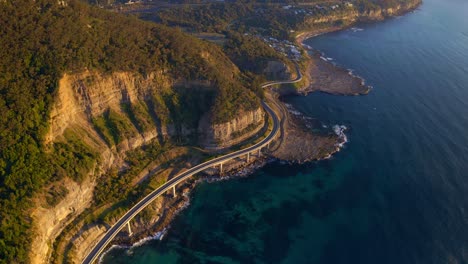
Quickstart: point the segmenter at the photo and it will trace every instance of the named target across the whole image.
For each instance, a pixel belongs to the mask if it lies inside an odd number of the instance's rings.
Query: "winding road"
[[[126,224],[158,197],[177,185],[178,184],[199,172],[218,165],[222,166],[223,163],[235,158],[250,154],[252,152],[260,150],[271,142],[277,136],[280,126],[279,119],[275,112],[270,108],[266,102],[262,101],[261,104],[273,120],[273,128],[269,135],[261,141],[254,145],[214,159],[205,162],[195,166],[177,175],[149,194],[137,203],[118,220],[106,233],[88,254],[84,259],[82,263],[86,264],[90,264],[94,262],[112,240]],[[301,81],[302,77],[298,68],[297,67],[298,77],[296,80],[272,82],[261,85],[262,88],[278,84],[293,83]]]

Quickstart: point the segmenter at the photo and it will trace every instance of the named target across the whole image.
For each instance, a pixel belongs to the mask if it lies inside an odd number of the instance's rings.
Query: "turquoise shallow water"
[[[302,112],[329,127],[334,124],[347,125],[349,141],[342,151],[329,160],[297,166],[270,164],[248,178],[200,185],[194,193],[191,206],[177,217],[163,241],[153,241],[131,250],[114,250],[104,258],[104,263],[468,263],[468,2],[460,0],[427,0],[419,10],[406,16],[371,25],[361,25],[362,31],[349,30],[325,35],[306,41],[310,45],[322,51],[340,65],[352,69],[375,88],[369,95],[358,97],[341,97],[317,93],[304,97],[291,97],[286,100]]]

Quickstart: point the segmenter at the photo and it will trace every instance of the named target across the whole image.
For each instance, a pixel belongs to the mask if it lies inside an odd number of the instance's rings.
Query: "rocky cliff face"
[[[32,242],[32,248],[30,256],[31,263],[48,263],[48,259],[52,249],[50,248],[54,241],[62,231],[72,220],[86,209],[92,203],[93,192],[95,184],[93,179],[91,177],[86,179],[83,183],[79,184],[71,180],[67,179],[60,183],[67,189],[68,193],[59,204],[51,208],[41,206],[37,206],[32,215],[36,225],[34,238]]]
[[[123,116],[129,115],[122,108],[122,104],[136,104],[141,103],[146,104],[148,98],[152,92],[160,90],[169,89],[173,81],[166,77],[161,73],[154,73],[146,77],[125,72],[115,73],[108,75],[102,75],[98,73],[86,71],[82,73],[70,75],[66,74],[60,81],[56,102],[52,109],[50,119],[50,128],[49,132],[46,136],[46,142],[52,142],[62,135],[65,130],[73,125],[77,125],[85,129],[95,136],[97,141],[101,141],[92,124],[92,119],[101,116],[106,110],[110,109]],[[162,125],[159,127],[151,120],[143,120],[149,123],[153,123],[153,127],[139,133],[137,128],[133,129],[133,136],[124,139],[125,143],[122,144],[124,149],[134,148],[150,140],[159,135],[164,136],[170,135],[173,129],[170,125]],[[151,119],[151,115],[147,115],[145,119]]]
[[[170,121],[170,111],[161,99],[161,95],[168,91],[175,84],[187,87],[191,85],[204,86],[210,85],[202,82],[176,82],[166,77],[161,73],[154,73],[146,77],[124,72],[110,74],[105,76],[88,71],[78,74],[66,75],[61,79],[56,102],[51,111],[50,126],[49,132],[46,136],[46,142],[50,143],[62,138],[65,129],[78,126],[86,131],[100,147],[107,144],[97,130],[93,120],[102,116],[109,110],[122,117],[128,124],[127,131],[117,145],[117,150],[121,152],[129,149],[133,149],[157,137],[162,138],[173,136],[177,134],[187,135],[196,133],[200,134],[200,145],[213,147],[216,145],[224,147],[228,147],[255,133],[262,127],[264,120],[262,108],[247,112],[243,112],[233,119],[223,124],[211,124],[210,113],[206,113],[199,121],[199,125],[195,128],[185,127],[176,131],[175,124]],[[125,109],[124,105],[134,105],[139,106],[138,111],[130,107],[134,113],[130,113]],[[147,124],[142,129],[136,122]]]
[[[225,148],[237,144],[259,132],[260,129],[264,126],[265,120],[265,115],[261,107],[256,110],[242,113],[241,115],[228,122],[220,124],[209,124],[209,115],[204,116],[199,124],[200,140],[205,147],[213,149],[220,148]]]
[[[362,21],[364,22],[369,21],[382,20],[388,17],[400,15],[406,12],[415,8],[421,4],[422,0],[409,0],[393,6],[383,8],[379,8],[360,11],[356,8],[348,8],[348,10],[330,14],[318,18],[314,17],[305,18],[303,31],[309,28],[313,28],[319,25],[325,24],[328,25],[335,25],[336,23],[340,23],[343,25],[349,25],[358,21]]]
[[[57,205],[50,207],[39,202],[37,207],[33,211],[36,235],[32,243],[31,259],[32,263],[48,263],[53,243],[67,225],[92,204],[94,187],[100,175],[112,166],[122,165],[125,152],[145,144],[154,139],[162,140],[175,135],[187,135],[198,132],[202,145],[213,147],[229,147],[256,133],[264,124],[264,115],[261,108],[254,111],[242,113],[227,123],[214,125],[210,122],[209,113],[206,113],[196,128],[184,127],[176,129],[170,118],[171,114],[162,97],[163,93],[169,93],[174,85],[189,87],[193,85],[199,86],[209,86],[209,83],[199,82],[174,81],[165,76],[164,72],[154,73],[147,76],[125,72],[121,72],[104,75],[96,72],[85,71],[80,73],[70,74],[65,74],[60,81],[55,103],[51,110],[49,131],[45,138],[47,144],[51,145],[55,142],[67,142],[67,132],[70,131],[87,145],[101,154],[100,164],[96,163],[95,169],[83,182],[78,183],[66,178],[58,183],[66,188],[67,193]],[[119,140],[112,145],[103,137],[103,133],[97,127],[97,121],[104,119],[108,112],[113,112],[113,117],[121,127],[119,131]]]

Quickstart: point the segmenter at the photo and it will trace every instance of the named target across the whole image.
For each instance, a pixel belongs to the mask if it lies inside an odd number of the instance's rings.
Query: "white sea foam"
[[[302,114],[302,113],[298,111],[290,104],[285,103],[285,105],[288,110],[288,112],[289,112],[294,115],[297,116],[301,116]]]
[[[352,30],[350,31],[357,32],[364,31],[364,29],[355,27],[353,27],[349,29]]]
[[[302,44],[304,48],[309,49],[307,50],[311,50],[314,49],[310,46],[306,44]]]
[[[102,263],[103,257],[112,250],[115,249],[126,249],[126,254],[130,255],[134,252],[132,250],[137,247],[139,247],[145,244],[150,241],[157,240],[162,240],[167,233],[167,232],[170,227],[171,226],[166,226],[168,227],[163,228],[163,230],[156,232],[154,235],[146,237],[138,241],[130,246],[114,245],[113,245],[106,251],[100,256],[98,263]],[[187,199],[183,205],[174,212],[174,215],[176,215],[186,208],[190,205],[190,199]],[[188,197],[189,193],[184,193],[181,195]]]
[[[360,80],[361,81],[361,85],[363,86],[366,85],[365,79],[362,77],[358,75],[354,74],[354,70],[350,69],[346,69],[348,70],[348,75],[349,75]],[[370,85],[369,88],[372,88]]]
[[[112,245],[111,247],[102,254],[101,255],[98,260],[98,263],[101,264],[105,255],[111,251],[115,249],[127,249],[131,247],[128,246]]]
[[[336,145],[338,148],[342,148],[344,145],[344,144],[348,142],[348,139],[345,133],[344,133],[347,129],[347,127],[343,125],[334,125],[333,127],[333,131],[334,131],[337,136],[338,134],[339,140]]]
[[[339,137],[338,141],[335,145],[336,149],[335,153],[336,152],[340,151],[343,147],[348,141],[348,139],[344,131],[347,130],[347,127],[343,125],[335,125],[333,126],[333,130]],[[331,153],[324,157],[322,160],[326,160],[331,158],[333,153]]]
[[[152,236],[146,237],[140,240],[131,246],[130,250],[134,248],[139,247],[143,245],[149,241],[156,240],[161,240],[163,239],[167,232],[167,228],[164,228],[164,229],[158,232],[157,232],[153,235]]]

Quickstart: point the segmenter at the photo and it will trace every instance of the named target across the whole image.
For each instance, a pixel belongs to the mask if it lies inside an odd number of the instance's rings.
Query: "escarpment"
[[[308,17],[306,16],[300,27],[301,30],[306,31],[312,28],[317,29],[316,26],[321,26],[330,27],[330,25],[337,27],[350,25],[356,22],[364,22],[382,20],[388,17],[400,15],[410,10],[414,9],[421,4],[422,0],[412,0],[408,1],[403,1],[397,4],[392,4],[388,6],[381,6],[377,5],[370,7],[362,7],[348,3],[345,9],[334,12],[317,17],[315,16]]]
[[[219,124],[209,124],[209,116],[205,116],[200,123],[199,130],[201,137],[200,139],[202,144],[208,148],[225,148],[239,143],[245,140],[259,132],[265,124],[265,114],[261,108],[258,108],[252,111],[248,111],[244,112],[239,116],[227,122]]]
[[[252,110],[241,111],[230,120],[215,124],[212,119],[213,114],[210,110],[210,106],[206,105],[192,109],[185,103],[194,103],[189,101],[209,102],[213,96],[214,91],[209,82],[195,81],[176,81],[166,76],[162,72],[150,74],[144,77],[138,74],[126,72],[121,72],[104,75],[94,72],[86,71],[78,74],[67,74],[61,79],[56,101],[51,110],[49,133],[45,136],[46,142],[50,143],[65,138],[64,133],[67,129],[79,127],[93,137],[93,142],[102,147],[115,148],[120,152],[137,147],[155,138],[161,141],[168,137],[198,135],[200,140],[191,143],[212,147],[216,145],[227,147],[237,143],[242,139],[255,133],[262,127],[265,119],[263,111],[260,106]]]
[[[84,71],[79,73],[65,74],[60,80],[55,100],[50,113],[49,130],[45,137],[46,145],[54,152],[57,146],[68,145],[72,146],[79,140],[89,151],[97,154],[97,158],[92,161],[91,169],[83,179],[75,179],[69,175],[55,183],[63,188],[63,193],[55,205],[39,203],[33,214],[36,235],[33,240],[30,258],[32,263],[48,263],[54,242],[64,229],[78,216],[93,203],[94,189],[102,174],[111,168],[119,168],[123,166],[126,152],[156,140],[162,143],[175,138],[182,139],[184,144],[215,148],[232,146],[257,133],[264,125],[264,113],[261,107],[251,110],[241,110],[227,122],[214,123],[212,106],[216,93],[216,86],[211,82],[204,80],[175,80],[162,71],[150,73],[145,76],[138,73],[126,72],[117,72],[105,74],[95,71]]]
[[[103,75],[96,72],[87,71],[77,74],[67,74],[61,79],[55,104],[53,105],[50,117],[50,127],[49,132],[46,136],[46,142],[54,142],[57,138],[61,137],[67,128],[78,126],[91,134],[100,145],[111,147],[116,144],[119,150],[124,150],[134,148],[158,136],[165,137],[174,132],[170,124],[163,122],[167,119],[168,111],[166,106],[154,106],[158,100],[162,99],[158,94],[170,90],[173,81],[159,73],[153,73],[146,77],[128,72],[122,72]]]

